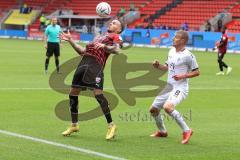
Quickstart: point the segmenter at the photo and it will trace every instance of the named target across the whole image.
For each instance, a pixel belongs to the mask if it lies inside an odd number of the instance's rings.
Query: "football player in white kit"
[[[167,131],[164,124],[163,119],[160,113],[161,109],[164,109],[166,113],[170,115],[174,119],[175,119],[177,123],[181,128],[183,132],[183,138],[181,142],[183,144],[187,144],[193,132],[188,126],[184,120],[182,116],[175,108],[178,104],[182,102],[187,96],[189,87],[188,86],[188,78],[196,77],[200,75],[199,68],[195,57],[190,51],[185,48],[189,38],[188,32],[180,30],[176,32],[173,41],[173,48],[169,51],[167,60],[165,64],[160,64],[158,60],[153,61],[153,67],[160,70],[168,71],[168,81],[167,79],[168,84],[155,99],[150,109],[150,114],[154,117],[157,126],[159,130],[155,133],[150,136],[155,137],[167,137],[168,135]]]

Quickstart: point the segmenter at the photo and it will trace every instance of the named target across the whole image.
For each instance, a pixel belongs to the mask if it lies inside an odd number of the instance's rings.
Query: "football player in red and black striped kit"
[[[109,103],[103,94],[103,87],[104,75],[103,71],[107,60],[110,54],[118,54],[119,52],[122,41],[121,42],[120,34],[124,28],[122,24],[119,20],[114,20],[109,24],[107,32],[97,37],[91,42],[87,44],[85,48],[77,44],[72,40],[70,32],[61,34],[61,39],[69,42],[74,49],[78,54],[82,56],[82,59],[75,72],[72,82],[72,84],[69,96],[70,102],[70,107],[72,122],[71,126],[67,130],[62,133],[65,137],[79,130],[78,123],[78,97],[81,90],[86,90],[87,88],[93,90],[96,99],[100,105],[105,116],[108,124],[108,129],[106,137],[107,140],[113,139],[115,135],[116,129],[116,125],[113,123],[109,107]]]
[[[218,48],[218,60],[220,72],[216,73],[216,75],[224,75],[223,68],[223,67],[227,68],[227,70],[226,74],[228,75],[232,70],[232,68],[228,66],[225,62],[223,62],[224,55],[226,54],[227,50],[228,41],[228,37],[226,33],[226,28],[222,29],[222,34],[220,42],[218,43],[216,47]]]

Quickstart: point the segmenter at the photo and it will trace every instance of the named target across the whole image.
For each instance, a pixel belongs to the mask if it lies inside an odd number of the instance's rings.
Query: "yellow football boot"
[[[63,136],[68,136],[75,132],[78,132],[79,130],[79,126],[72,126],[70,127],[65,131],[63,132],[62,133]]]
[[[114,137],[116,136],[116,130],[117,128],[115,124],[109,124],[106,136],[106,140],[110,140],[115,138]]]

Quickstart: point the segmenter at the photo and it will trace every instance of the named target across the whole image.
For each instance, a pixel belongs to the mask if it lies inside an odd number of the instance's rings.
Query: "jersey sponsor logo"
[[[101,82],[101,78],[100,77],[96,77],[96,83],[100,83]]]

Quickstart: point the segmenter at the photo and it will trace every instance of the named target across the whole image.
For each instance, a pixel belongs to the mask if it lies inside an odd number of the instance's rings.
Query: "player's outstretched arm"
[[[154,68],[164,71],[168,71],[168,67],[169,66],[165,65],[160,64],[158,60],[154,60],[152,64]]]
[[[69,33],[62,33],[60,36],[61,40],[63,40],[68,41],[77,53],[81,55],[84,54],[85,50],[85,48],[77,44],[76,43],[72,38],[72,37],[69,31],[67,32]]]
[[[75,43],[73,39],[70,39],[69,42],[76,52],[81,55],[84,54],[85,50],[85,48],[77,44],[76,45],[76,41]]]

